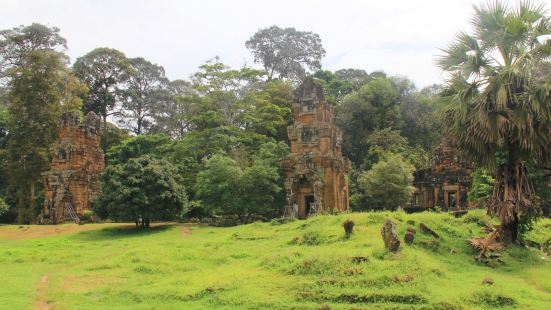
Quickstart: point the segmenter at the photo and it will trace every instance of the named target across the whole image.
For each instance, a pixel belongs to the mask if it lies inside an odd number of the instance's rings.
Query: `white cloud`
[[[275,25],[316,32],[321,36],[327,55],[323,62],[326,69],[335,70],[347,67],[360,68],[370,71],[382,69],[389,73],[408,76],[420,86],[441,82],[441,73],[434,65],[434,58],[458,30],[467,29],[474,1],[456,0],[411,0],[407,1],[387,0],[330,1],[300,0],[257,1],[235,0],[231,1],[199,0],[182,1],[172,0],[149,1],[143,0],[3,0],[0,29],[36,22],[59,27],[68,41],[69,47],[68,53],[73,60],[96,47],[107,46],[121,50],[131,57],[141,56],[165,67],[168,75],[172,79],[188,77],[206,60],[218,55],[225,62],[233,66],[240,66],[246,63],[252,64],[252,58],[243,43],[260,28]]]

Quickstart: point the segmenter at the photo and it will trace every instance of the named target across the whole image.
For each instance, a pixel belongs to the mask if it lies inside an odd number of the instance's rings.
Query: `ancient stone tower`
[[[40,220],[44,223],[59,223],[65,220],[72,220],[77,221],[78,217],[91,208],[91,201],[100,194],[100,178],[105,166],[104,159],[104,154],[100,146],[101,122],[100,118],[91,112],[86,115],[83,121],[81,121],[79,112],[70,112],[62,115],[57,130],[58,140],[49,148],[52,160],[50,170],[42,174],[45,197],[44,205]]]
[[[413,184],[415,189],[411,203],[409,207],[414,209],[421,208],[433,208],[437,206],[446,210],[464,209],[468,206],[467,195],[471,187],[471,177],[472,167],[470,162],[459,156],[458,150],[452,141],[444,136],[441,144],[433,151],[430,168],[419,170],[414,173],[414,180]]]
[[[342,136],[342,131],[333,124],[334,119],[333,108],[325,101],[323,88],[311,78],[307,78],[298,88],[295,92],[295,101],[293,108],[294,124],[288,127],[288,135],[291,146],[291,154],[284,160],[285,186],[287,197],[285,216],[304,218],[322,211],[343,211],[348,209],[348,184],[346,175],[349,171],[351,166],[350,161],[342,156],[341,150]]]

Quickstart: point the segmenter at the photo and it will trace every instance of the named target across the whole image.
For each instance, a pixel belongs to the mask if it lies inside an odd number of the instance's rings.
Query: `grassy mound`
[[[462,218],[455,218],[447,214],[421,213],[417,214],[391,213],[359,213],[315,217],[305,221],[259,223],[229,228],[220,228],[199,226],[163,225],[148,231],[136,231],[127,227],[89,225],[86,231],[76,232],[68,229],[66,234],[15,240],[1,237],[6,231],[27,230],[16,226],[0,226],[0,270],[3,282],[0,288],[0,304],[7,309],[26,309],[46,304],[58,309],[119,309],[131,307],[135,309],[368,309],[545,309],[551,302],[551,266],[542,251],[515,246],[509,247],[501,258],[505,263],[492,268],[475,262],[473,253],[465,239],[482,234],[481,229],[490,220],[480,211],[474,211]],[[388,217],[397,224],[402,247],[397,255],[385,251],[379,229]],[[539,244],[548,243],[551,232],[550,220],[540,221],[529,237]],[[408,226],[417,230],[413,244],[407,246],[402,240]],[[354,232],[349,238],[345,237],[342,222],[351,218],[355,223]],[[424,223],[437,233],[440,238],[421,232],[419,223]]]

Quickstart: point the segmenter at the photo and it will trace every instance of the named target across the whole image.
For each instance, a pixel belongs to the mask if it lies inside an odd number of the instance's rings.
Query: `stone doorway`
[[[313,210],[312,211],[312,206],[315,202],[314,196],[312,195],[309,195],[305,196],[305,214],[307,217],[310,216],[310,215]]]
[[[455,209],[457,207],[456,192],[454,191],[452,192],[448,192],[448,209]]]

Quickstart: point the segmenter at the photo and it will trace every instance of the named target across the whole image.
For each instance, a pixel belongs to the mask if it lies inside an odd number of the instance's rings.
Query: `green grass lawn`
[[[549,309],[551,304],[551,264],[541,251],[515,246],[509,247],[503,256],[505,264],[492,268],[475,263],[474,254],[464,240],[481,233],[481,225],[486,220],[482,211],[478,210],[458,219],[446,214],[424,213],[408,215],[403,213],[359,213],[317,217],[304,221],[293,221],[285,224],[259,223],[229,228],[220,228],[200,226],[185,227],[177,224],[164,225],[147,231],[142,231],[111,224],[85,224],[87,231],[71,231],[49,236],[25,235],[28,226],[0,226],[0,309],[308,309],[490,309],[494,308]],[[402,245],[401,253],[394,255],[385,252],[379,229],[387,217],[395,220],[401,239],[407,227],[416,227],[417,234],[413,246]],[[535,238],[550,238],[551,219],[538,222]],[[356,222],[354,233],[349,239],[344,238],[341,223],[348,217]],[[418,228],[422,221],[441,235],[440,241],[423,234]],[[485,278],[493,278],[495,285],[482,284]]]

